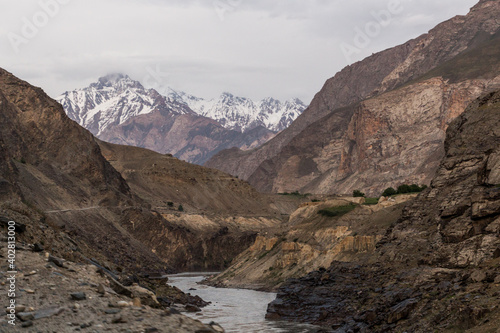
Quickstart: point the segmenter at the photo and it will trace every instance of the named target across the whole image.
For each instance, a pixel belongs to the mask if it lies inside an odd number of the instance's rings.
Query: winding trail
[[[45,211],[45,213],[55,213],[64,212],[79,211],[83,211],[97,209],[102,208],[99,206],[91,206],[93,207],[81,208],[75,209],[71,209],[53,210]]]

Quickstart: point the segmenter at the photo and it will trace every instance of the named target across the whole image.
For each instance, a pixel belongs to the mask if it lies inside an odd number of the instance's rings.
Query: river
[[[201,313],[184,313],[187,315],[208,324],[213,321],[222,326],[227,332],[252,333],[278,333],[316,333],[318,328],[310,325],[266,320],[265,316],[268,304],[275,299],[276,294],[243,289],[217,288],[198,284],[207,274],[203,275],[197,274],[179,274],[169,276],[169,284],[175,286],[185,292],[200,296],[203,300],[212,302],[211,304],[203,308]]]

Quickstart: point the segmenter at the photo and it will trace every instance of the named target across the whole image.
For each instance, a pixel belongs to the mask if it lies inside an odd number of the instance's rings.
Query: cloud
[[[392,0],[308,0],[127,0],[87,1],[67,0],[60,7],[27,43],[20,44],[17,54],[9,40],[9,33],[21,34],[26,21],[33,22],[33,16],[44,10],[40,3],[53,3],[60,0],[15,1],[0,0],[0,66],[45,89],[50,95],[55,96],[67,90],[85,86],[109,72],[124,72],[139,80],[146,78],[151,68],[166,73],[161,83],[154,83],[160,88],[166,85],[204,97],[214,97],[224,90],[257,99],[269,96],[285,99],[297,96],[308,102],[328,78],[348,64],[340,48],[340,44],[352,42],[356,27],[362,27],[373,18],[372,12],[384,10]],[[457,14],[465,14],[476,0],[452,0],[434,1],[400,0],[404,9],[373,41],[371,45],[358,54],[356,60],[424,33],[438,23]]]

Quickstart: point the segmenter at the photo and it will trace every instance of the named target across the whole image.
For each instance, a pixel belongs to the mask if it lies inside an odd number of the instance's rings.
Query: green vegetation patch
[[[374,205],[378,204],[379,200],[379,198],[365,198],[365,202],[364,205]]]
[[[318,214],[328,217],[339,217],[344,215],[354,210],[357,206],[356,204],[350,204],[348,205],[331,207],[318,211]]]
[[[406,194],[417,193],[421,192],[427,188],[427,186],[425,185],[419,186],[415,184],[410,185],[404,184],[399,186],[397,190],[391,187],[388,188],[383,191],[382,196],[387,197],[396,195],[401,194]]]
[[[309,193],[303,194],[299,193],[301,192],[295,191],[291,193],[285,192],[281,193],[277,193],[280,195],[289,196],[294,196],[302,198],[308,197],[311,194]]]

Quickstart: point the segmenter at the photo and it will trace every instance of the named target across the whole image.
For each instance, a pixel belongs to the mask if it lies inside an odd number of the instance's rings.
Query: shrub
[[[416,184],[409,185],[405,184],[403,184],[398,187],[397,191],[395,190],[391,187],[387,189],[383,192],[382,196],[389,196],[398,194],[417,193],[421,192],[427,188],[427,186],[425,185],[420,186]]]
[[[399,186],[397,192],[398,194],[402,194],[411,193],[411,187],[408,185],[406,184],[404,184]]]
[[[364,193],[359,190],[354,190],[353,193],[353,197],[365,197],[365,193]]]
[[[166,204],[170,207],[173,207],[174,205],[174,203],[173,202],[169,202]]]
[[[385,189],[382,194],[382,196],[387,197],[394,195],[396,195],[398,193],[394,188],[390,187],[386,189]]]
[[[179,205],[178,210],[179,211],[183,212],[184,210],[183,206],[181,205]]]

